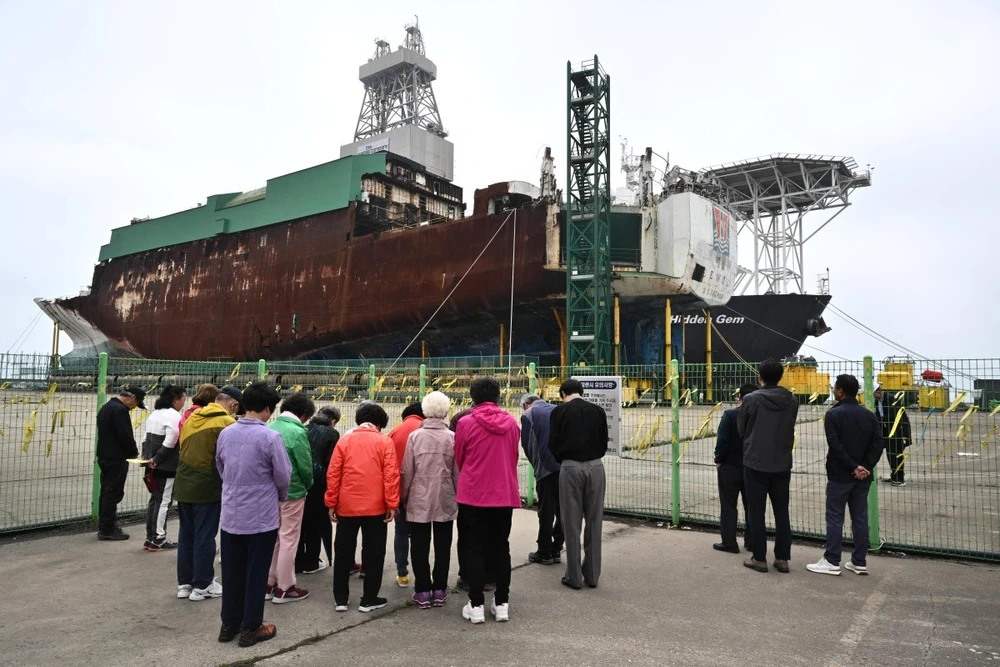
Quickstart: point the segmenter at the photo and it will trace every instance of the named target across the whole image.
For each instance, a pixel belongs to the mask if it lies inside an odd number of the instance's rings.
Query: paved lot
[[[602,583],[597,590],[572,591],[559,584],[560,568],[526,564],[526,554],[533,546],[535,516],[528,511],[517,511],[511,541],[515,562],[509,623],[472,626],[460,618],[461,595],[455,594],[444,609],[420,610],[405,605],[410,590],[398,589],[385,573],[390,607],[371,615],[333,612],[329,570],[299,579],[314,594],[302,603],[266,606],[265,617],[279,626],[276,639],[249,649],[216,643],[220,601],[191,602],[174,598],[174,554],[142,552],[137,525],[128,528],[134,539],[124,543],[99,542],[90,534],[0,540],[0,579],[8,583],[7,603],[0,607],[0,641],[3,665],[166,664],[178,667],[251,662],[269,666],[349,664],[408,665],[423,660],[436,665],[883,665],[986,665],[1000,659],[1000,575],[996,566],[912,558],[870,557],[871,576],[828,577],[805,572],[804,565],[820,555],[818,547],[794,545],[791,575],[759,574],[741,567],[741,557],[712,551],[713,534],[607,522]]]

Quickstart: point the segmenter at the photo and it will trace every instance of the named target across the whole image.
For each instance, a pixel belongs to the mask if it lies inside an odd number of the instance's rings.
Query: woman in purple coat
[[[257,382],[244,389],[241,402],[246,410],[246,415],[222,431],[218,438],[216,465],[223,482],[221,508],[221,554],[223,577],[222,625],[218,640],[227,643],[239,635],[239,645],[244,648],[272,638],[277,634],[275,625],[263,623],[265,590],[279,524],[279,502],[287,498],[291,474],[291,464],[280,433],[266,426],[280,399],[276,391],[265,383]]]

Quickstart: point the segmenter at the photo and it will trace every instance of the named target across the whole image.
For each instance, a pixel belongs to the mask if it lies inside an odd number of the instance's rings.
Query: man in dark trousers
[[[123,498],[128,471],[127,458],[138,458],[139,454],[130,415],[131,410],[137,408],[145,410],[144,399],[146,391],[138,387],[128,386],[121,390],[119,396],[111,399],[100,409],[96,417],[97,429],[97,458],[101,473],[100,477],[101,487],[99,502],[98,539],[117,541],[129,539],[129,535],[121,530],[117,522],[117,507]]]
[[[537,551],[527,554],[530,562],[548,565],[561,562],[561,555],[563,540],[559,500],[559,488],[560,466],[553,456],[549,446],[550,416],[555,407],[534,394],[525,394],[520,401],[524,411],[521,417],[521,444],[526,456],[534,468],[536,491],[538,499],[538,522]]]
[[[605,471],[602,460],[607,451],[609,432],[607,417],[604,409],[582,398],[583,386],[579,380],[569,379],[560,386],[560,395],[564,402],[553,409],[550,416],[549,446],[556,461],[561,464],[559,479],[559,502],[566,549],[566,570],[562,580],[563,585],[579,590],[585,584],[592,589],[598,585],[601,569],[601,550],[603,515],[606,482]],[[583,532],[583,561],[581,565],[581,532]],[[587,526],[580,531],[585,520]]]
[[[836,378],[834,396],[838,403],[825,414],[824,425],[828,445],[827,466],[826,514],[827,533],[824,558],[806,567],[810,572],[840,576],[845,503],[851,515],[854,550],[851,558],[843,567],[859,575],[867,575],[866,559],[869,543],[868,509],[867,501],[874,468],[881,456],[883,445],[882,431],[877,417],[856,401],[860,383],[853,375],[841,375]]]
[[[874,395],[875,401],[875,413],[878,419],[889,466],[890,476],[882,481],[889,482],[896,487],[905,486],[903,454],[911,441],[911,429],[908,416],[892,392],[884,393],[880,384],[875,387]],[[893,429],[897,416],[902,410],[902,414],[894,433]]]
[[[778,386],[783,374],[783,365],[774,359],[767,359],[758,366],[758,377],[761,388],[746,397],[739,408],[737,419],[738,431],[743,440],[744,491],[747,499],[749,541],[753,556],[744,562],[745,566],[760,572],[768,572],[766,559],[767,551],[765,516],[767,498],[770,498],[775,522],[774,568],[782,573],[788,573],[791,544],[791,530],[789,512],[789,492],[798,403],[795,397],[788,389]]]
[[[714,460],[717,467],[717,472],[721,507],[720,518],[721,542],[713,544],[713,548],[719,551],[734,553],[741,553],[736,538],[737,517],[737,500],[742,498],[745,521],[748,517],[747,500],[744,488],[743,457],[743,442],[737,428],[738,406],[723,413],[718,430]],[[739,391],[739,406],[750,393],[758,388],[753,384],[744,384]],[[744,545],[749,551],[748,536],[744,534]]]

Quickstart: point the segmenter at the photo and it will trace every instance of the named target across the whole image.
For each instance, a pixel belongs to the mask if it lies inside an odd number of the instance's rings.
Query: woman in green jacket
[[[296,587],[295,562],[300,534],[306,495],[313,484],[313,472],[312,455],[305,424],[315,412],[315,406],[306,394],[300,392],[290,396],[282,402],[280,415],[270,426],[281,435],[290,460],[292,471],[287,500],[279,502],[279,528],[268,579],[265,598],[279,604],[306,599],[309,591]]]

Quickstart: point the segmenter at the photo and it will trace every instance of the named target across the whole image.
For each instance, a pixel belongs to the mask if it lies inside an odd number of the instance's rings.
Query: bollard
[[[107,384],[108,354],[102,351],[99,355],[99,364],[97,382],[97,408],[94,415],[103,407],[107,400]],[[101,487],[100,478],[100,471],[98,463],[96,451],[98,438],[95,427],[93,470],[91,518],[97,520],[99,513],[99,500]]]

